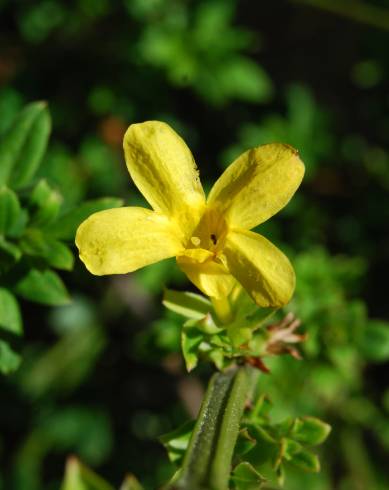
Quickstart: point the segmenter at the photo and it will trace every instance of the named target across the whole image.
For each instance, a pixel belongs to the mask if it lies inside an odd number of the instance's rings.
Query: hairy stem
[[[233,453],[239,431],[240,421],[247,398],[251,395],[252,387],[257,378],[258,374],[253,368],[245,366],[232,369],[224,373],[216,373],[211,379],[191,438],[178,481],[171,488],[183,490],[227,490],[230,476]]]

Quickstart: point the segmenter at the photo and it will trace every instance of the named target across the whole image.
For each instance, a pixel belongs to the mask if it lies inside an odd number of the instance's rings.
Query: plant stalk
[[[258,371],[248,366],[234,368],[224,373],[217,373],[212,376],[197,419],[178,479],[170,488],[182,490],[228,490],[231,469],[231,465],[234,449],[239,432],[240,422],[246,400],[250,397],[258,375]]]

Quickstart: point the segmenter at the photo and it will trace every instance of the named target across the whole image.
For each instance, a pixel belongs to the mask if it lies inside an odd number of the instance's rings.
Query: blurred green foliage
[[[386,382],[389,357],[389,336],[386,270],[389,264],[387,225],[389,218],[389,124],[387,90],[389,67],[386,50],[388,32],[304,6],[290,3],[205,0],[41,1],[0,1],[0,180],[0,363],[2,371],[14,373],[1,379],[0,412],[0,489],[47,490],[60,487],[66,456],[75,454],[118,488],[128,472],[136,474],[145,489],[156,489],[174,472],[161,445],[154,440],[194,416],[201,393],[201,381],[209,375],[208,365],[195,370],[187,380],[179,353],[182,318],[161,308],[163,287],[184,288],[188,285],[170,260],[125,277],[97,278],[86,273],[70,249],[76,224],[93,210],[120,204],[104,197],[117,196],[134,205],[142,202],[126,173],[121,150],[122,136],[129,122],[161,118],[174,126],[188,141],[208,185],[239,152],[263,142],[281,141],[298,147],[308,170],[304,184],[282,214],[257,229],[285,250],[295,266],[298,280],[295,298],[287,309],[298,315],[309,338],[302,349],[304,360],[299,362],[286,356],[266,360],[272,375],[262,375],[259,389],[271,398],[273,422],[313,414],[334,426],[327,442],[320,448],[321,474],[305,474],[285,465],[286,488],[321,490],[383,490],[388,488],[387,461],[389,449],[389,393]],[[97,480],[76,465],[81,489]],[[240,467],[235,478],[256,478],[248,467]],[[123,488],[139,488],[131,476]],[[54,130],[49,141],[50,111]],[[35,100],[48,100],[48,106]]]

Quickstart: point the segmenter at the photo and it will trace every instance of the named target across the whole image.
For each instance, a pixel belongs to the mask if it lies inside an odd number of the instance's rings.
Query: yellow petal
[[[177,259],[177,263],[181,269],[187,276],[192,283],[207,296],[218,298],[224,297],[228,295],[236,282],[229,272],[225,268],[224,266],[211,260],[201,263],[192,262],[188,260],[188,257],[179,257]]]
[[[304,174],[304,166],[298,155],[297,151],[290,146],[276,143],[259,146],[244,153],[231,164],[217,181],[211,190],[208,200],[209,205],[219,210],[224,216],[229,225],[246,229],[250,229],[265,221],[285,206],[291,198],[300,184]]]
[[[164,216],[147,209],[135,207],[124,207],[101,211],[91,215],[79,226],[76,236],[76,244],[79,250],[80,257],[90,272],[96,275],[127,273],[152,263],[174,256],[182,250],[178,229]]]
[[[180,136],[168,124],[158,121],[149,121],[144,123],[134,124],[129,127],[124,137],[123,145],[127,167],[132,178],[136,185],[155,211],[160,212],[177,221],[183,230],[189,234],[199,220],[205,204],[204,192],[199,179],[199,174],[191,152]]]
[[[244,230],[229,230],[226,238],[224,250],[225,264],[229,271],[241,284],[260,307],[280,307],[290,302],[295,286],[295,274],[293,268],[288,259],[282,252],[264,237],[256,233]]]

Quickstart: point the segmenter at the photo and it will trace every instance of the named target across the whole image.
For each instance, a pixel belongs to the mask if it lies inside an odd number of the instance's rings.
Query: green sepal
[[[64,481],[61,487],[61,490],[115,490],[112,486],[91,470],[79,462],[77,458],[71,456],[67,461]]]
[[[163,444],[168,454],[169,460],[177,465],[181,465],[182,462],[189,443],[190,438],[196,421],[189,421],[184,424],[175,430],[163,435],[159,437],[159,441]]]
[[[39,166],[46,149],[51,126],[49,113],[45,102],[36,102],[26,106],[19,114],[0,142],[0,186],[9,183],[12,188],[20,188],[28,184],[35,174]]]
[[[190,292],[184,292],[167,289],[165,289],[162,302],[166,308],[178,314],[190,319],[199,320],[205,317],[209,313],[213,313],[213,308],[212,304],[208,299],[201,295]]]
[[[257,472],[255,468],[248,462],[242,462],[235,467],[232,473],[231,479],[234,484],[235,490],[258,490],[266,480],[261,474]]]
[[[48,232],[55,238],[63,240],[74,240],[77,228],[81,223],[93,213],[107,209],[119,207],[123,204],[123,199],[106,197],[88,201],[85,202],[73,209],[67,212],[58,218],[56,222],[44,229]]]
[[[182,330],[181,337],[181,346],[187,370],[189,372],[195,368],[198,364],[199,356],[198,348],[203,340],[203,334],[196,329],[192,328],[185,328],[185,325]]]
[[[18,336],[22,335],[23,331],[23,326],[21,314],[18,302],[14,295],[7,289],[3,288],[0,288],[0,330],[4,330]]]
[[[16,194],[11,190],[6,187],[0,188],[0,235],[9,236],[13,237],[18,230],[18,225],[21,220],[21,208],[19,200]]]
[[[64,305],[69,303],[70,299],[69,295],[64,284],[58,275],[53,271],[49,269],[40,270],[36,269],[30,269],[17,283],[15,287],[15,292],[25,299],[35,302],[48,305]]]

